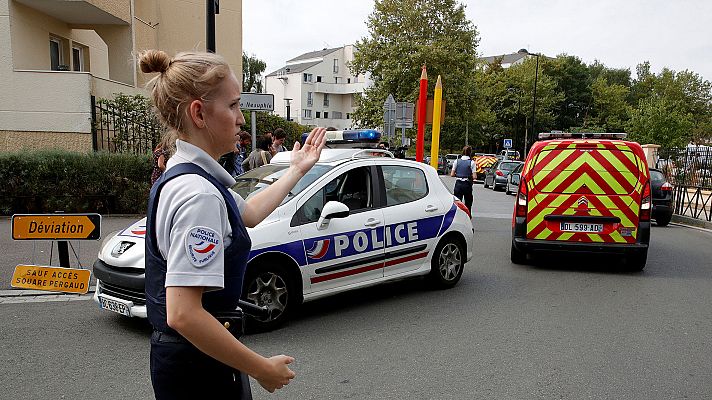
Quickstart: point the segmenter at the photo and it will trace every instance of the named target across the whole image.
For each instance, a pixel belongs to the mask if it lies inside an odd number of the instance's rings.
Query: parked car
[[[593,253],[611,256],[612,260],[623,259],[628,270],[639,271],[645,267],[650,239],[650,221],[652,208],[650,174],[642,148],[638,143],[624,140],[625,133],[548,133],[539,135],[540,140],[532,146],[521,174],[512,220],[511,262],[522,265],[531,253],[556,254],[560,252],[585,255]]]
[[[445,175],[449,173],[449,171],[447,168],[447,162],[445,158],[446,157],[440,156],[438,158],[438,162],[437,173]],[[432,156],[426,156],[423,162],[426,164],[430,165],[431,157]]]
[[[667,181],[665,176],[662,171],[650,168],[650,179],[653,205],[652,216],[658,226],[667,226],[671,220],[673,212],[672,197],[672,185]]]
[[[462,156],[458,154],[446,154],[445,158],[447,162],[447,168],[448,174],[451,169],[452,169],[453,165],[454,162]]]
[[[274,212],[254,228],[247,228],[252,242],[244,283],[243,300],[267,308],[267,316],[250,318],[248,325],[257,330],[269,330],[283,323],[302,302],[406,277],[425,276],[434,287],[448,288],[455,285],[461,277],[465,263],[473,256],[474,230],[468,208],[451,194],[433,169],[417,162],[392,158],[388,152],[371,149],[323,149],[319,162],[302,178]],[[104,241],[94,266],[97,283],[94,299],[103,309],[129,316],[146,317],[144,286],[144,238],[147,223],[145,217]],[[232,189],[246,200],[279,179],[289,167],[290,153],[284,152],[276,155],[270,163],[241,175]]]
[[[514,161],[500,160],[491,167],[485,170],[484,187],[487,188],[491,186],[494,191],[495,191],[506,186],[508,176],[511,172],[513,170],[523,162],[519,161]]]
[[[518,192],[522,168],[523,170],[524,163],[520,163],[507,177],[507,183],[505,187],[505,192],[508,196],[515,193]]]

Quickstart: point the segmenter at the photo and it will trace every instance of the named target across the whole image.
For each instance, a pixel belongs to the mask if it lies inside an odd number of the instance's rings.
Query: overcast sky
[[[677,71],[688,69],[697,73],[707,80],[712,80],[712,0],[466,0],[466,14],[478,29],[480,40],[478,55],[485,56],[513,53],[522,48],[552,56],[564,53],[577,56],[588,64],[597,59],[609,67],[629,68],[635,78],[635,65],[646,60],[650,61],[653,72],[658,73],[664,66]],[[243,50],[267,62],[267,74],[281,67],[288,60],[306,52],[353,43],[368,35],[366,20],[373,10],[373,0],[243,0]]]

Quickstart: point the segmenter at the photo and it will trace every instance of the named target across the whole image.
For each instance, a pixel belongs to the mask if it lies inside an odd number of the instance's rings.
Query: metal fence
[[[115,107],[91,96],[92,116],[92,143],[94,152],[102,150],[117,153],[127,153],[142,154],[151,153],[160,140],[162,129],[160,124],[154,115],[137,112],[128,112]]]
[[[708,221],[712,221],[712,147],[704,146],[691,146],[681,149],[667,149],[659,151],[656,167],[664,173],[667,179],[674,187],[673,193],[674,213],[680,215]]]

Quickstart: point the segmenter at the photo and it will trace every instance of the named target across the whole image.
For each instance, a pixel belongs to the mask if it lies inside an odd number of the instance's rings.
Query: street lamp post
[[[215,53],[216,49],[215,36],[215,15],[219,13],[219,0],[206,0],[206,50],[209,52]]]
[[[534,53],[528,53],[529,55],[536,56],[535,82],[534,86],[533,95],[532,119],[532,134],[536,136],[535,126],[536,116],[535,112],[536,108],[536,96],[537,90],[538,76],[539,60],[540,54]],[[528,138],[525,137],[524,152],[525,157],[527,153],[528,142]]]

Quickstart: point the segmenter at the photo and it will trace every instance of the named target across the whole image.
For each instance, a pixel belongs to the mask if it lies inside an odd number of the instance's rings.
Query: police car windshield
[[[239,194],[243,199],[247,200],[254,195],[276,181],[287,171],[288,165],[284,164],[270,164],[249,171],[241,175],[236,178],[236,183],[232,188],[235,192]],[[286,203],[303,190],[310,185],[318,178],[324,175],[325,173],[333,167],[326,165],[314,165],[297,183],[290,193],[286,197],[281,204]]]

